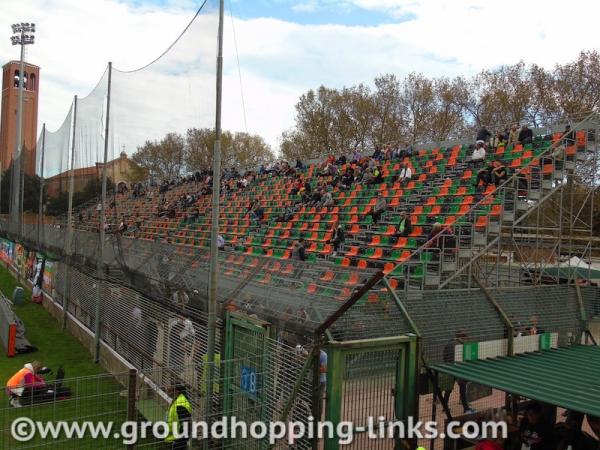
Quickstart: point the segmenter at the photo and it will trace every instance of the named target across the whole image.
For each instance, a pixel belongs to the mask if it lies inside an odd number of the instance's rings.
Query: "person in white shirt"
[[[224,236],[218,235],[217,238],[218,249],[220,250],[224,250],[225,246],[225,241],[223,237]]]
[[[476,164],[483,163],[485,160],[486,154],[485,147],[485,143],[481,140],[476,141],[476,146],[471,156],[471,163]]]
[[[403,185],[404,185],[410,181],[412,177],[412,170],[408,165],[408,163],[404,162],[398,176],[398,181]]]

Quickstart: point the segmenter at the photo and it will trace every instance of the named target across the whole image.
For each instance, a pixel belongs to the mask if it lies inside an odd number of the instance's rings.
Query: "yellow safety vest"
[[[173,442],[175,439],[175,435],[174,430],[177,430],[178,437],[181,438],[180,434],[184,431],[179,429],[179,418],[177,412],[178,406],[183,406],[189,413],[191,418],[192,406],[189,402],[185,395],[180,394],[170,406],[168,411],[168,415],[167,419],[169,434],[165,439],[165,442]],[[189,427],[187,431],[191,434],[191,427]]]

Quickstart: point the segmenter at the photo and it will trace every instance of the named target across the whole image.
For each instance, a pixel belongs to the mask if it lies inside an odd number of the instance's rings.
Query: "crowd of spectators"
[[[346,191],[353,189],[356,185],[375,186],[384,182],[383,163],[395,160],[400,164],[400,169],[394,181],[405,187],[413,179],[414,171],[411,162],[414,147],[405,142],[385,145],[376,145],[370,156],[357,148],[349,155],[334,156],[331,151],[323,162],[306,172],[306,165],[298,158],[293,165],[284,160],[262,165],[258,170],[241,172],[235,168],[226,168],[221,172],[220,192],[237,192],[250,189],[262,178],[269,176],[283,177],[289,180],[289,195],[297,200],[286,202],[280,212],[271,218],[276,222],[289,222],[304,207],[329,208],[337,206],[333,193],[337,190]],[[179,215],[183,224],[193,224],[201,216],[196,202],[203,196],[211,195],[213,190],[213,170],[203,170],[157,183],[154,179],[144,183],[134,183],[129,187],[124,183],[118,186],[118,192],[134,199],[144,198],[153,206],[153,217],[173,219]],[[520,127],[516,125],[493,134],[484,126],[478,131],[472,152],[466,163],[477,170],[474,187],[479,190],[491,185],[499,186],[510,177],[509,170],[500,159],[490,159],[488,155],[500,146],[532,143],[533,131],[525,124]],[[245,217],[249,218],[253,226],[259,227],[264,224],[266,215],[262,199],[257,197],[250,201]],[[387,199],[379,191],[375,203],[367,212],[376,226],[388,210]],[[143,220],[138,216],[122,216],[117,230],[135,232],[142,228]],[[450,229],[435,222],[428,237],[428,248],[442,247],[446,239],[440,244],[437,234],[452,234]],[[411,217],[406,211],[401,213],[395,237],[409,237],[412,232]],[[345,241],[344,227],[336,223],[331,227],[332,237],[329,242],[337,253]],[[187,184],[191,186],[175,198],[165,195],[171,190]],[[563,134],[565,145],[575,142],[574,134],[568,126]],[[305,251],[292,252],[300,259],[305,256]],[[297,242],[299,248],[304,248],[304,242]]]

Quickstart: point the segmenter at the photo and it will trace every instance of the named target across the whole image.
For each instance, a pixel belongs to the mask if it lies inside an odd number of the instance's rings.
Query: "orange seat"
[[[325,281],[325,282],[333,280],[335,276],[335,273],[331,271],[327,271],[320,277],[320,281]]]
[[[488,216],[484,215],[480,216],[479,216],[476,222],[475,226],[478,230],[479,229],[487,227],[488,221]]]
[[[407,239],[407,238],[402,237],[398,239],[398,241],[392,246],[395,248],[404,248],[406,245],[408,240]]]

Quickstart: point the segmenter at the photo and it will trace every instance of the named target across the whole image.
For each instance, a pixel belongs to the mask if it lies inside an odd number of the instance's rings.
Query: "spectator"
[[[491,162],[486,168],[480,170],[478,173],[475,184],[474,184],[476,188],[479,188],[480,183],[483,182],[484,187],[485,187],[492,182],[492,174],[495,167],[495,162]]]
[[[412,232],[412,225],[410,216],[404,211],[400,211],[400,219],[395,233],[396,237],[408,237]]]
[[[338,187],[343,190],[346,190],[350,189],[354,181],[354,174],[352,168],[348,168],[341,177],[338,184]]]
[[[475,148],[472,153],[470,162],[473,164],[477,165],[484,162],[486,157],[485,144],[483,140],[478,140],[476,143]]]
[[[118,228],[118,232],[121,233],[121,234],[126,232],[128,228],[125,217],[123,216]]]
[[[519,139],[518,140],[519,133],[517,124],[513,124],[509,133],[508,140],[508,145],[513,145],[513,146],[517,143]]]
[[[383,153],[378,145],[376,145],[375,148],[374,152],[372,156],[372,159],[376,160],[380,160],[383,159]]]
[[[373,171],[370,167],[367,167],[364,172],[362,176],[362,180],[361,180],[364,184],[369,185],[373,184],[373,178],[374,180]]]
[[[542,412],[542,408],[540,403],[533,401],[527,407],[519,428],[519,436],[522,446],[531,450],[552,450],[555,442],[553,432],[552,425],[544,419]]]
[[[532,143],[533,139],[533,130],[529,129],[527,124],[524,124],[521,129],[518,136],[518,142],[524,145],[527,144]]]
[[[576,140],[575,139],[575,133],[571,130],[571,126],[567,124],[561,138],[565,147],[569,147],[575,144]]]
[[[295,242],[293,252],[293,259],[304,261],[306,260],[306,250],[304,246],[304,238],[300,238]]]
[[[335,204],[332,194],[324,189],[322,192],[321,201],[320,203],[322,207],[325,207],[334,206]]]
[[[369,184],[379,184],[383,182],[383,176],[381,171],[379,167],[375,166],[373,169],[372,174],[373,172],[373,177],[370,183],[366,183]]]
[[[297,170],[301,170],[305,169],[305,167],[301,160],[298,158],[297,157],[295,167]]]
[[[464,345],[467,339],[467,335],[465,331],[459,330],[455,333],[455,337],[447,343],[443,350],[443,357],[444,363],[455,363],[455,358],[456,346],[460,345]],[[476,411],[469,405],[467,395],[467,381],[458,379],[457,381],[459,386],[459,397],[465,414],[472,414]],[[442,394],[443,401],[447,406],[450,399],[451,394],[454,388],[454,379],[451,386],[451,387]]]
[[[345,232],[342,225],[338,223],[337,226],[334,226],[334,229],[331,241],[330,241],[333,246],[334,249],[333,256],[335,256],[341,244],[343,244],[345,240]]]
[[[218,249],[222,251],[225,249],[225,241],[222,235],[219,234],[217,237],[217,241]]]
[[[478,132],[476,138],[477,141],[481,140],[485,143],[489,142],[489,140],[492,135],[487,129],[484,125]]]
[[[495,149],[499,147],[503,147],[505,144],[505,140],[503,132],[499,131],[499,133],[498,131],[492,140],[491,139],[491,144],[490,144],[493,149]]]
[[[263,220],[265,212],[263,207],[259,204],[256,204],[252,212],[252,216],[255,221],[259,223]]]
[[[537,315],[534,315],[530,317],[530,326],[527,327],[525,331],[527,336],[528,335],[536,335],[543,334],[544,330],[540,329],[539,326],[539,319]]]
[[[353,163],[359,163],[362,158],[362,155],[360,151],[356,148],[355,149],[353,153],[352,160]]]
[[[401,168],[400,172],[398,176],[398,180],[402,186],[405,186],[411,180],[412,176],[412,170],[409,166],[407,162],[403,162]]]
[[[491,182],[498,186],[508,179],[508,174],[506,166],[500,161],[496,161],[495,166],[491,174]]]
[[[427,241],[426,246],[428,248],[440,248],[439,243],[439,236],[437,236],[443,232],[442,224],[436,221],[433,225],[431,230],[427,237]]]
[[[387,204],[386,200],[381,191],[378,194],[377,200],[372,212],[370,214],[373,220],[373,224],[377,224],[382,215],[387,210]]]

